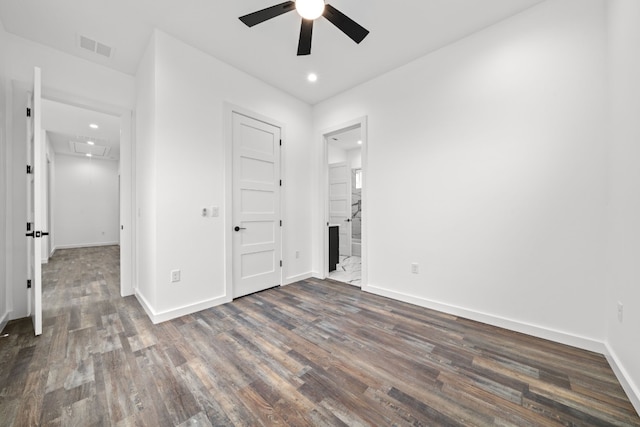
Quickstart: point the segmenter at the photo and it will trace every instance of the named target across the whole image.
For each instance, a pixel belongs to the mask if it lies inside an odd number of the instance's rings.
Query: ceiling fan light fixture
[[[315,20],[323,14],[325,8],[325,4],[324,0],[296,0],[295,6],[298,13],[302,18],[309,20]]]

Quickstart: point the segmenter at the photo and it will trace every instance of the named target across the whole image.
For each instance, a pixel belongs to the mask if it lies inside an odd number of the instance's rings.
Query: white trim
[[[7,311],[2,317],[0,320],[0,332],[2,332],[8,323],[9,321],[11,312],[9,311]]]
[[[85,248],[92,247],[115,246],[119,246],[119,242],[114,242],[92,243],[79,244],[59,245],[55,245],[54,251],[61,249],[68,249]]]
[[[136,291],[135,296],[138,301],[145,311],[153,324],[156,324],[201,311],[226,303],[231,302],[231,297],[223,296],[206,300],[196,303],[160,312],[157,312],[151,308],[151,306],[141,293]]]
[[[363,285],[362,290],[367,292],[401,301],[476,321],[518,332],[540,338],[602,354],[605,354],[606,349],[603,342],[590,338],[531,324],[525,323],[515,320],[476,311],[468,309],[389,290],[380,287],[369,285]]]
[[[624,367],[617,355],[607,341],[605,344],[606,349],[605,356],[626,394],[636,411],[640,414],[640,388],[633,380]]]
[[[294,276],[287,277],[284,282],[283,285],[287,285],[295,283],[299,281],[306,280],[314,276],[312,272],[308,272],[308,273],[301,274]]]

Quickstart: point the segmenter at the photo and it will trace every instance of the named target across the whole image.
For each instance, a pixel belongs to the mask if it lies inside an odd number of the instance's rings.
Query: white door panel
[[[280,285],[281,236],[280,231],[280,128],[234,112],[233,117],[233,281],[233,298],[238,297]]]
[[[28,273],[27,277],[31,285],[28,289],[28,297],[29,313],[32,319],[35,335],[42,335],[42,288],[41,271],[42,249],[42,232],[46,232],[42,206],[43,196],[42,174],[46,173],[45,166],[45,152],[41,129],[41,70],[35,66],[33,90],[28,99],[27,136],[27,161],[31,171],[27,175],[26,189],[27,193],[27,245]]]

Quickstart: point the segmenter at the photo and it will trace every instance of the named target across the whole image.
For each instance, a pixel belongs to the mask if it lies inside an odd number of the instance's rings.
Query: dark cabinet
[[[339,226],[329,226],[329,272],[336,270],[336,267],[339,262]]]

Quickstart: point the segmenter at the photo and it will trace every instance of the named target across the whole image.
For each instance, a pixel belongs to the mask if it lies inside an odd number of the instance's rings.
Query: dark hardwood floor
[[[44,334],[33,338],[30,319],[9,322],[0,341],[0,425],[5,426],[144,426],[371,425],[600,426],[615,425],[640,426],[640,420],[603,356],[361,292],[358,288],[329,281],[310,280],[248,296],[225,305],[154,326],[133,297],[119,298],[118,247],[59,250],[44,268]]]

